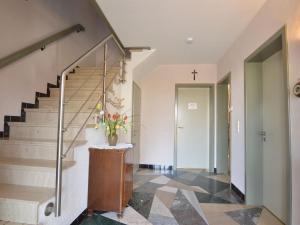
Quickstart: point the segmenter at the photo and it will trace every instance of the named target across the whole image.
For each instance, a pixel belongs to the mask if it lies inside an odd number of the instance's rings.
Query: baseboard
[[[0,138],[8,138],[9,136],[9,127],[8,123],[11,122],[25,122],[26,120],[26,114],[25,109],[28,108],[38,108],[39,106],[39,102],[38,98],[41,97],[50,97],[50,88],[58,88],[59,86],[60,80],[59,82],[60,78],[58,75],[57,78],[56,84],[48,83],[47,84],[47,93],[36,92],[35,95],[35,103],[30,103],[22,102],[21,105],[21,112],[20,116],[15,116],[5,115],[4,118],[4,130],[0,132]]]
[[[231,185],[231,190],[237,194],[243,202],[244,200],[245,202],[245,194],[243,194],[232,182]]]
[[[71,224],[69,225],[80,225],[81,223],[87,215],[87,211],[88,212],[86,208]]]
[[[147,169],[158,170],[173,170],[173,166],[160,165],[148,164],[139,164],[139,168]]]

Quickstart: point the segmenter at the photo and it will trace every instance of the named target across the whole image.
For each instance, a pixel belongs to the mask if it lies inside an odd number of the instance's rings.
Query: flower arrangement
[[[102,110],[102,106],[99,102],[99,104],[97,104],[94,118],[95,120],[95,128],[98,129],[100,125],[104,126],[106,130],[106,136],[108,137],[108,141],[109,145],[113,146],[117,144],[118,138],[117,131],[122,130],[126,133],[127,133],[128,118],[127,115],[121,115],[118,113],[113,114],[107,113],[106,113]]]
[[[118,130],[123,130],[125,134],[127,131],[127,126],[126,128],[128,117],[125,115],[121,115],[117,113],[116,113],[112,115],[110,113],[106,113],[104,118],[104,122],[103,125],[105,125],[106,129],[106,135],[108,136],[112,136],[116,135]]]

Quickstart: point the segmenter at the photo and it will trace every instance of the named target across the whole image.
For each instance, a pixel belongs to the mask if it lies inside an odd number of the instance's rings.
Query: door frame
[[[228,148],[230,149],[228,149],[230,157],[228,162],[229,166],[228,169],[229,169],[228,173],[230,170],[229,178],[230,184],[231,182],[231,177],[232,153],[232,132],[231,134],[232,128],[232,114],[231,109],[228,109],[229,116],[229,120],[230,126],[228,132]],[[231,72],[230,72],[217,82],[216,92],[217,91],[218,93],[218,87],[223,83],[227,80],[230,87],[230,89],[228,92],[228,100],[231,100],[228,102],[228,106],[231,107],[232,107],[232,79]],[[216,101],[216,125],[216,138],[217,136],[216,143],[216,172],[218,172],[218,167],[217,162],[219,141],[218,140],[218,130],[219,126],[218,119],[217,120],[219,105],[218,96],[217,94]]]
[[[131,141],[132,141],[134,134],[135,130],[134,132],[134,108],[135,104],[134,99],[135,88],[138,89],[139,89],[140,95],[140,101],[141,99],[141,89],[139,85],[135,82],[133,80],[132,85],[132,118],[131,135]],[[134,168],[134,173],[136,173],[139,167],[140,161],[140,148],[141,144],[140,143],[141,139],[140,134],[141,136],[141,128],[139,125],[139,137],[138,154],[139,158],[138,159],[138,163],[135,162],[135,155],[134,158],[134,164],[133,162]],[[141,113],[141,101],[139,107]],[[141,115],[139,115],[140,117],[140,123],[141,121]],[[136,151],[132,151],[135,153],[136,153]],[[135,148],[135,146],[132,147]],[[134,148],[133,150],[135,150]]]
[[[290,79],[288,65],[288,52],[287,31],[286,24],[277,32],[270,38],[259,47],[251,54],[244,60],[244,119],[244,137],[245,143],[244,147],[245,155],[245,199],[247,198],[246,193],[247,195],[247,165],[246,167],[247,159],[246,144],[247,132],[246,134],[247,128],[247,116],[246,111],[247,113],[246,82],[246,69],[247,63],[251,61],[254,57],[258,55],[258,57],[264,57],[264,54],[258,54],[265,49],[277,39],[281,38],[282,47],[281,47],[283,59],[283,67],[285,75],[286,97],[287,116],[288,146],[287,158],[288,184],[288,206],[287,225],[291,225],[292,221],[292,171],[291,148],[291,129],[290,106],[290,94],[289,90],[290,90],[289,84]],[[269,49],[267,54],[270,54],[272,51],[272,49]]]
[[[215,119],[215,102],[216,104],[215,96],[216,98],[215,91],[215,84],[213,83],[199,83],[197,84],[175,84],[175,94],[174,117],[174,150],[173,165],[173,169],[177,171],[177,137],[178,115],[178,111],[177,113],[178,105],[178,89],[181,88],[208,88],[210,89],[210,105],[209,103],[210,110],[210,114],[209,143],[209,162],[211,158],[212,157],[214,162],[210,162],[208,163],[213,165],[209,165],[209,170],[213,170],[215,162],[214,163],[215,149],[215,124],[216,126]],[[210,154],[213,153],[212,155]],[[209,171],[212,172],[214,171]]]

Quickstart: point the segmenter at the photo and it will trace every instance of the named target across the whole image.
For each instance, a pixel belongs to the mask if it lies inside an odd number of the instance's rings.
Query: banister
[[[56,33],[44,39],[26,47],[11,54],[0,59],[0,69],[24,57],[28,55],[37,50],[44,50],[46,46],[53,42],[54,42],[74,32],[80,32],[85,30],[85,29],[81,24],[77,24],[75,25],[70,27],[66,29]]]
[[[64,124],[65,90],[66,78],[69,72],[73,70],[77,66],[85,59],[92,54],[99,48],[105,46],[104,63],[104,69],[103,80],[104,86],[102,99],[106,100],[105,99],[105,79],[107,71],[106,65],[107,55],[107,43],[111,38],[115,42],[117,46],[123,55],[122,60],[122,81],[125,81],[124,69],[125,61],[125,51],[122,46],[122,45],[114,35],[115,34],[110,34],[87,51],[81,56],[67,67],[63,71],[60,78],[60,90],[59,101],[58,122],[57,145],[56,168],[56,172],[55,195],[55,203],[54,208],[55,216],[58,217],[61,215],[61,207],[62,185],[62,173],[64,153],[63,148],[63,141],[65,129]],[[103,106],[105,110],[105,102]]]

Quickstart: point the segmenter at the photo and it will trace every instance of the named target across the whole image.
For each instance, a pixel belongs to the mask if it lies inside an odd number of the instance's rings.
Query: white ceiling
[[[267,0],[96,0],[110,23],[125,46],[148,46],[157,49],[162,64],[184,64],[215,63],[224,55],[226,51],[234,42],[254,17],[265,2]],[[194,38],[193,44],[187,44],[186,40],[189,36]]]

